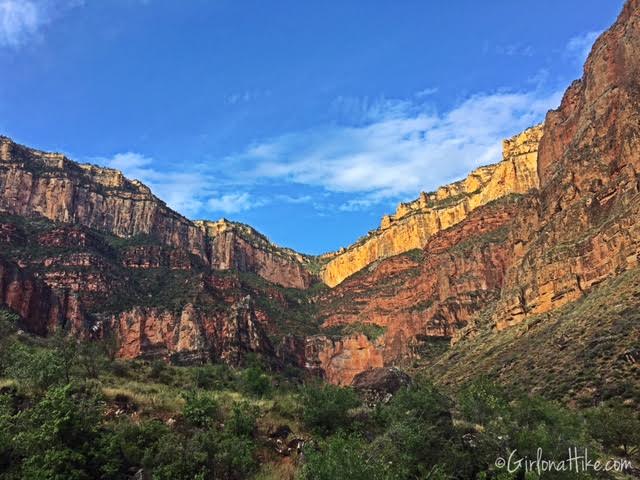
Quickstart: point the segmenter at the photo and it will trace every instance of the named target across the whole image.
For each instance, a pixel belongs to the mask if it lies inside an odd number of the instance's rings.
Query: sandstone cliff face
[[[192,304],[187,304],[179,313],[153,308],[136,308],[111,317],[109,321],[119,340],[119,348],[118,355],[123,358],[152,358],[171,359],[178,363],[203,363],[210,360],[221,361],[231,365],[241,365],[247,353],[254,352],[273,357],[273,349],[269,340],[259,323],[250,298],[245,296],[227,312],[205,313],[200,311]]]
[[[628,2],[615,25],[597,40],[585,65],[583,78],[573,83],[566,93],[559,108],[547,114],[545,132],[540,144],[539,159],[540,192],[538,200],[520,213],[510,241],[516,246],[516,262],[509,271],[494,320],[500,329],[519,322],[528,316],[549,311],[579,298],[605,279],[637,265],[640,251],[640,226],[638,221],[640,210],[640,1],[634,0]]]
[[[327,263],[322,272],[322,278],[327,285],[334,286],[366,266],[378,260],[418,248],[422,248],[431,236],[464,220],[474,209],[511,193],[524,193],[538,186],[537,165],[537,155],[538,145],[544,128],[540,125],[529,129],[503,142],[503,160],[499,163],[477,169],[464,180],[440,188],[434,193],[421,193],[419,200],[399,206],[395,215],[384,217],[380,228],[336,256]]]
[[[154,238],[161,244],[176,249],[174,257],[167,261],[176,269],[192,262],[188,255],[192,255],[213,268],[224,270],[234,269],[258,274],[267,280],[286,287],[307,289],[316,279],[309,271],[310,258],[272,244],[262,235],[248,226],[226,221],[214,222],[192,222],[170,209],[140,182],[128,180],[119,171],[90,165],[77,164],[60,154],[42,152],[24,147],[0,135],[0,211],[23,216],[41,216],[57,222],[79,224],[125,238],[147,236]],[[149,250],[144,247],[132,248],[124,261],[131,267],[159,267],[158,245]]]
[[[355,334],[336,339],[325,335],[315,335],[302,338],[302,337],[285,336],[277,351],[278,356],[283,363],[304,368],[309,372],[333,384],[346,386],[350,385],[353,379],[358,373],[383,366],[384,362],[381,343],[370,341],[365,335]]]
[[[13,214],[26,216],[40,215],[55,221],[75,223],[106,231],[118,236],[127,237],[144,234],[155,236],[164,243],[182,248],[204,259],[206,255],[205,239],[202,231],[185,218],[170,209],[139,182],[127,180],[119,171],[87,165],[81,165],[71,161],[62,155],[42,152],[18,145],[5,137],[0,137],[0,209]]]
[[[210,256],[212,268],[223,270],[236,270],[242,272],[253,272],[273,283],[290,288],[307,289],[315,280],[309,269],[310,258],[292,250],[275,246],[266,237],[247,225],[228,221],[223,219],[217,222],[201,221],[195,223],[206,232],[210,245]]]
[[[385,327],[385,333],[376,341],[376,350],[381,352],[384,365],[393,365],[419,356],[432,338],[451,338],[490,303],[497,301],[503,282],[505,273],[511,262],[513,247],[506,241],[516,214],[529,197],[512,195],[483,206],[470,213],[465,220],[446,230],[439,232],[430,239],[422,252],[416,252],[411,255],[399,255],[379,262],[351,277],[324,296],[319,303],[325,328],[346,324],[371,323]]]
[[[256,308],[247,288],[234,274],[215,274],[195,256],[166,245],[155,243],[131,244],[79,225],[60,225],[44,220],[0,215],[0,302],[20,315],[22,328],[32,333],[44,335],[61,327],[79,337],[93,338],[112,333],[119,346],[118,354],[125,358],[160,358],[185,363],[215,360],[237,365],[242,363],[247,353],[256,352],[271,358],[275,355],[266,332],[272,322],[268,315]]]

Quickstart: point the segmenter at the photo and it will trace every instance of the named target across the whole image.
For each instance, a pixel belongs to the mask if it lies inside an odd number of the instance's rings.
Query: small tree
[[[358,397],[352,389],[339,387],[329,384],[305,386],[302,390],[303,422],[310,428],[320,433],[327,434],[333,433],[342,428],[346,428],[349,423],[349,410],[356,407],[360,404]]]
[[[599,441],[606,449],[613,450],[621,448],[625,456],[627,456],[635,452],[640,445],[640,420],[636,412],[618,403],[615,403],[608,406],[600,406],[593,409],[586,414],[589,421],[589,428],[593,437]]]

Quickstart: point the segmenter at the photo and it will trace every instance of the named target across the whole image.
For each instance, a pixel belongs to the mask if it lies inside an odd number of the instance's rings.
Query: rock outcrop
[[[379,344],[368,339],[365,335],[359,334],[339,338],[332,337],[325,335],[315,335],[304,337],[285,336],[278,348],[278,356],[283,363],[303,368],[309,372],[331,383],[346,386],[350,385],[355,375],[363,371],[384,366],[382,352]]]
[[[128,180],[117,170],[75,163],[61,154],[42,152],[19,145],[4,137],[0,137],[0,209],[16,215],[29,216],[40,215],[54,221],[80,224],[108,232],[120,237],[130,237],[138,235],[153,235],[163,243],[181,248],[206,260],[205,234],[191,222],[169,208],[140,182]]]
[[[512,193],[525,193],[538,186],[537,163],[538,144],[543,133],[543,126],[539,125],[526,130],[510,139],[503,142],[503,160],[496,164],[479,168],[470,174],[466,179],[440,188],[434,193],[422,193],[417,201],[400,205],[394,215],[384,217],[379,228],[345,250],[340,252],[327,262],[322,271],[322,279],[328,286],[334,286],[373,262],[414,249],[423,247],[431,236],[462,221],[476,208]]]
[[[223,270],[236,270],[242,272],[252,272],[271,282],[287,287],[302,289],[308,288],[316,279],[310,272],[311,257],[300,254],[290,249],[279,247],[270,242],[267,238],[248,225],[222,219],[216,222],[206,221],[200,221],[194,222],[205,231],[210,243],[210,256],[212,268]]]
[[[411,377],[396,367],[385,367],[381,368],[376,368],[364,371],[356,375],[352,381],[351,385],[359,394],[370,407],[386,403],[402,388],[409,387],[412,383]]]
[[[529,196],[511,195],[474,210],[464,221],[433,236],[423,250],[395,256],[379,262],[351,277],[324,295],[318,303],[324,328],[347,324],[371,323],[384,327],[385,331],[378,341],[378,348],[382,353],[384,365],[393,365],[404,360],[418,357],[434,338],[450,339],[484,308],[499,297],[505,274],[510,264],[513,250],[507,239],[516,214],[528,200]]]
[[[273,349],[270,342],[258,320],[250,298],[245,297],[231,307],[230,311],[209,313],[202,312],[192,304],[187,304],[180,312],[175,312],[153,308],[136,308],[111,317],[110,325],[119,340],[119,356],[123,358],[150,358],[171,359],[176,363],[203,363],[210,360],[219,361],[232,365],[242,365],[247,353],[259,353],[273,358]]]
[[[581,297],[604,280],[638,265],[640,250],[640,64],[640,1],[630,0],[625,6],[616,23],[596,41],[585,65],[582,79],[573,83],[566,93],[559,108],[547,114],[545,132],[540,144],[538,169],[540,180],[540,190],[538,199],[520,212],[509,241],[515,245],[515,261],[507,276],[501,299],[493,317],[499,329],[520,322],[528,316],[550,311]]]

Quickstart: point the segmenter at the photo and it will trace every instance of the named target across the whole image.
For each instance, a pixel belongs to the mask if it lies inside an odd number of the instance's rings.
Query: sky
[[[451,1],[397,0],[0,0],[0,133],[31,147],[64,153],[76,161],[114,167],[143,182],[173,208],[191,219],[228,219],[249,223],[276,243],[311,255],[337,250],[377,227],[383,214],[394,213],[397,204],[465,176],[476,167],[501,160],[501,141],[543,120],[547,109],[556,108],[566,87],[581,74],[583,62],[597,36],[614,22],[624,0]]]

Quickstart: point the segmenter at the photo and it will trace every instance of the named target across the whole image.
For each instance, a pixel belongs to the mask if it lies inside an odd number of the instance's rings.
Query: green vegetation
[[[518,456],[534,458],[539,447],[547,459],[564,460],[569,447],[587,448],[595,460],[619,455],[637,462],[640,424],[637,409],[613,399],[585,411],[567,409],[558,403],[502,387],[485,378],[463,385],[455,395],[446,395],[424,377],[418,377],[412,386],[398,391],[389,402],[367,408],[353,390],[314,382],[299,383],[296,377],[268,371],[257,358],[249,359],[248,367],[238,371],[222,365],[179,367],[157,362],[111,360],[109,343],[84,344],[59,336],[44,340],[17,333],[14,314],[0,311],[0,479],[105,480],[139,477],[162,480],[203,479],[269,479],[294,478],[303,480],[356,479],[368,480],[441,479],[538,479],[536,474],[509,473],[495,466],[495,459],[517,449]],[[302,455],[293,450],[287,458],[276,452],[276,442],[269,434],[283,425],[295,432],[288,437],[305,440]],[[576,474],[545,472],[544,478],[586,478]]]
[[[356,323],[340,325],[325,329],[323,333],[330,336],[340,337],[361,334],[366,336],[371,341],[375,340],[385,333],[386,327],[371,323],[354,322]]]

